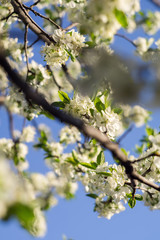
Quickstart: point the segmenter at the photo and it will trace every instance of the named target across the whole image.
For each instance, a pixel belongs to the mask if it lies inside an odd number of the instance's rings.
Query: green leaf
[[[136,199],[134,198],[130,198],[128,202],[128,204],[130,208],[134,208],[134,207],[136,203]]]
[[[50,9],[45,9],[45,11],[46,15],[50,17],[51,19],[53,15],[53,11]]]
[[[103,110],[104,111],[106,109],[105,104],[103,104],[101,100],[97,97],[96,97],[94,101],[94,104],[98,112],[101,112]]]
[[[45,131],[41,130],[40,133],[41,136],[40,141],[44,143],[48,142],[47,141],[47,137]]]
[[[146,132],[148,136],[153,135],[154,135],[154,129],[147,127],[146,128]]]
[[[121,148],[121,150],[127,157],[128,155],[127,151],[123,148]]]
[[[136,147],[135,152],[139,154],[142,154],[146,146],[147,145],[143,144],[140,146],[136,145]]]
[[[86,44],[90,47],[94,47],[95,46],[95,42],[91,41],[88,41],[84,43]]]
[[[35,74],[29,74],[27,77],[27,81],[31,81],[35,78]]]
[[[143,200],[143,196],[139,194],[136,194],[135,197],[136,200],[141,201]]]
[[[73,149],[72,154],[72,156],[75,162],[76,161],[78,164],[79,162],[77,158],[76,153]]]
[[[71,59],[74,63],[75,60],[75,58],[72,54],[71,51],[70,51],[66,49],[65,50],[71,58]]]
[[[65,195],[66,200],[69,200],[74,198],[76,196],[72,193],[68,192],[66,192]]]
[[[90,34],[90,36],[93,42],[95,42],[96,38],[96,37],[93,32]]]
[[[53,107],[64,108],[65,106],[64,102],[60,101],[56,101],[58,102],[54,102],[51,104]]]
[[[41,111],[40,114],[42,114],[48,118],[52,120],[54,120],[55,119],[53,115],[45,111]]]
[[[68,94],[62,91],[58,91],[59,97],[62,102],[68,104],[70,103],[70,99],[68,95]]]
[[[90,109],[91,116],[93,117],[94,115],[94,109]]]
[[[95,199],[99,196],[98,195],[91,193],[85,195],[94,199]]]
[[[98,154],[97,159],[97,164],[100,165],[104,163],[105,161],[105,159],[104,152],[102,151]]]
[[[34,145],[33,144],[34,148],[44,148],[45,144],[41,143],[39,143]]]
[[[16,155],[14,155],[13,160],[15,165],[18,165],[19,161],[18,156]]]
[[[89,163],[83,162],[79,162],[79,164],[87,168],[94,169],[95,171],[96,167],[95,166]]]
[[[121,25],[122,27],[127,28],[128,27],[128,23],[127,18],[123,11],[119,10],[116,8],[115,7],[114,12],[115,16],[117,20]]]
[[[122,109],[118,107],[114,108],[113,109],[114,113],[117,113],[118,115],[122,113]]]
[[[43,81],[44,79],[44,78],[41,72],[39,72],[36,77],[37,77],[39,83]]]
[[[80,162],[78,160],[73,158],[74,157],[68,157],[66,160],[66,162],[70,163],[74,166],[75,166]]]
[[[97,174],[106,176],[107,177],[113,176],[112,175],[112,173],[106,172],[96,172]]]
[[[138,12],[140,16],[144,17],[145,16],[144,12],[140,11]]]
[[[8,212],[7,217],[8,219],[10,216],[14,216],[17,217],[22,226],[26,229],[30,231],[32,229],[34,222],[35,219],[34,210],[33,208],[27,205],[20,203],[16,203],[12,206],[11,206]]]
[[[93,159],[92,158],[97,154],[97,146],[95,145],[92,152],[91,150],[89,154],[89,156],[88,154],[89,158]]]
[[[126,193],[126,195],[128,198],[132,198],[132,193]]]
[[[91,139],[90,143],[91,142],[94,146],[95,145],[97,144],[97,140],[95,139]]]
[[[96,169],[98,165],[97,164],[97,163],[93,161],[90,163],[92,166],[93,167]]]

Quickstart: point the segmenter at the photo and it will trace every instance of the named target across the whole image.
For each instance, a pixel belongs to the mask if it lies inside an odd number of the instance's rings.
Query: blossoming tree
[[[57,205],[57,196],[69,199],[74,197],[78,186],[76,182],[80,181],[84,186],[88,197],[95,198],[95,205],[94,210],[98,212],[99,216],[110,219],[114,214],[124,210],[127,203],[132,209],[138,201],[142,201],[152,209],[160,209],[160,152],[160,134],[146,124],[151,113],[138,105],[132,105],[140,92],[143,84],[138,85],[131,68],[136,72],[141,70],[135,62],[128,62],[117,56],[111,47],[115,36],[123,38],[134,46],[136,54],[144,60],[152,62],[157,74],[155,99],[158,95],[158,69],[156,65],[156,61],[160,47],[160,40],[156,41],[152,38],[147,39],[142,37],[132,40],[118,32],[121,28],[130,33],[142,26],[147,35],[154,35],[160,28],[160,12],[145,12],[141,9],[139,0],[116,0],[112,1],[102,0],[45,0],[29,1],[13,0],[9,1],[1,0],[0,14],[0,105],[8,113],[11,138],[0,138],[0,219],[7,220],[11,217],[16,217],[22,226],[34,236],[42,236],[46,233],[45,210]],[[120,146],[120,142],[132,128],[133,124],[137,127],[146,125],[146,135],[142,140],[142,144],[136,147],[137,155],[133,156]],[[30,172],[27,157],[29,141],[32,147],[43,151],[45,162],[49,169],[46,175]],[[41,115],[53,119],[53,123],[58,120],[66,124],[59,133],[59,141],[55,143],[48,126],[36,124],[36,119]],[[41,58],[45,60],[43,66],[34,56],[34,49],[37,43],[41,44]],[[13,115],[23,115],[23,129],[15,129]],[[109,164],[105,158],[105,150],[111,151],[113,158],[113,163]],[[12,29],[24,35],[24,40],[12,37]],[[72,151],[67,154],[65,150],[72,143]],[[64,28],[64,19],[68,18],[68,26]],[[30,38],[30,30],[34,33],[35,39]],[[145,70],[151,66],[141,65]],[[158,7],[159,1],[153,1]],[[155,49],[150,47],[155,43]],[[125,103],[132,102],[131,106]],[[139,79],[143,80],[139,74]]]

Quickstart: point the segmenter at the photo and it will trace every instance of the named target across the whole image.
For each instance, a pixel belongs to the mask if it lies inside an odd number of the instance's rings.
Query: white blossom
[[[31,126],[28,126],[23,129],[21,137],[20,136],[21,141],[28,142],[33,142],[34,141],[34,137],[36,132],[35,133],[35,128]]]
[[[141,55],[146,52],[147,52],[147,51],[150,47],[154,41],[154,39],[152,38],[148,39],[140,37],[139,37],[135,40],[134,41],[135,45],[136,43],[137,49],[136,51]]]
[[[72,144],[76,142],[76,141],[80,141],[81,139],[81,135],[79,131],[76,127],[72,127],[66,126],[65,127],[61,129],[60,136],[60,140],[63,144],[63,142],[67,144]]]
[[[60,29],[56,29],[54,32],[53,37],[56,43],[54,44],[48,45],[50,46],[46,45],[42,48],[42,53],[43,53],[48,64],[53,67],[59,67],[63,64],[68,60],[70,56],[75,58],[79,53],[82,47],[85,47],[84,41],[85,43],[85,37],[81,35],[77,32],[74,31],[76,30],[72,30],[66,33]]]

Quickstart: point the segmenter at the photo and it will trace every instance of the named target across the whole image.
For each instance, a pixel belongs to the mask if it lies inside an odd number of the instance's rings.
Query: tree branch
[[[43,15],[34,10],[30,7],[28,7],[23,4],[23,7],[28,10],[33,12],[35,15],[36,16],[38,16],[46,20],[47,20],[59,29],[63,30],[61,26],[60,26],[50,18]]]
[[[27,24],[29,28],[36,34],[45,42],[49,44],[53,43],[54,44],[56,43],[54,39],[43,30],[29,15],[28,13],[23,6],[20,1],[21,0],[11,0],[11,3],[14,9],[14,12],[18,14],[19,18],[20,18],[26,26]]]
[[[160,0],[151,0],[152,3],[159,7],[160,7]]]
[[[122,34],[117,33],[114,35],[122,38],[126,40],[131,43],[134,47],[137,47],[137,45],[130,39],[124,35]]]
[[[72,125],[78,128],[84,135],[97,140],[100,144],[111,152],[114,158],[119,160],[121,164],[125,167],[126,173],[131,180],[132,186],[134,188],[136,184],[135,185],[135,180],[137,180],[159,191],[160,191],[160,187],[154,183],[153,183],[149,181],[145,178],[137,173],[133,167],[132,162],[128,160],[127,161],[127,156],[124,154],[116,143],[110,141],[107,135],[105,135],[98,130],[94,128],[91,126],[87,125],[81,120],[72,116],[71,115],[52,106],[46,101],[44,97],[40,94],[33,88],[23,80],[19,74],[13,70],[8,62],[5,57],[3,53],[0,53],[0,64],[7,73],[9,77],[11,82],[15,84],[23,92],[25,96],[27,101],[31,101],[39,106],[62,122]]]
[[[24,48],[26,60],[27,71],[26,78],[27,79],[29,71],[29,65],[28,60],[27,47],[28,43],[27,39],[28,29],[28,25],[29,24],[25,25],[25,29],[24,40]]]

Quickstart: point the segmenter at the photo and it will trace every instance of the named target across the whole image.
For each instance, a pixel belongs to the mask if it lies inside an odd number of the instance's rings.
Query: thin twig
[[[134,126],[135,125],[131,125],[119,138],[117,141],[117,144],[120,144],[121,141],[133,130]]]
[[[75,82],[70,74],[66,65],[62,64],[62,69],[65,74],[66,77],[69,83],[72,85],[73,89],[75,89]]]
[[[43,15],[34,10],[30,7],[27,6],[23,4],[23,7],[28,10],[32,11],[35,15],[35,16],[39,16],[40,17],[47,20],[54,25],[59,29],[63,30],[61,26],[60,26],[54,21],[50,18]]]
[[[31,44],[26,48],[30,48],[40,40],[40,38],[38,36],[37,39]]]
[[[70,30],[71,28],[75,27],[80,23],[72,23],[72,24],[65,28],[63,29],[66,31]]]
[[[0,106],[3,105],[4,105],[5,100],[5,96],[0,96]]]
[[[28,27],[38,36],[45,42],[48,44],[54,43],[52,44],[55,44],[56,43],[52,36],[51,36],[44,31],[29,15],[25,8],[23,6],[20,0],[11,0],[11,3],[14,9],[15,13],[17,13],[19,17],[25,25],[28,24]]]
[[[152,164],[152,162],[150,166],[142,175],[144,178],[149,172],[150,174]]]
[[[31,5],[30,4],[30,8],[31,8],[37,5],[41,0],[37,0],[36,2]]]
[[[2,18],[1,20],[0,18],[0,21],[2,21],[6,20],[6,22],[9,18],[10,17],[14,14],[14,11],[12,12],[8,15],[7,16]]]
[[[38,125],[35,119],[32,119],[31,124],[32,122],[32,124],[35,128],[39,137],[41,136],[40,131],[38,127]]]
[[[136,189],[138,189],[142,191],[147,192],[149,194],[150,198],[152,198],[152,194],[144,188],[143,188],[136,186]]]
[[[26,79],[28,78],[29,68],[28,58],[27,49],[27,43],[28,45],[27,40],[28,28],[28,24],[26,24],[25,27],[24,41],[24,49],[25,53],[26,61],[27,70]]]
[[[54,74],[49,65],[46,65],[47,68],[50,72],[52,76],[53,80],[55,84],[58,88],[60,91],[62,88],[58,83],[55,78]]]
[[[137,47],[137,45],[130,39],[124,35],[122,34],[117,33],[114,35],[122,38],[126,40],[131,43],[134,47]]]
[[[7,106],[6,108],[8,115],[9,121],[9,125],[10,135],[14,143],[16,142],[14,135],[14,131],[13,120],[13,116],[9,109],[8,108]]]
[[[136,159],[132,161],[132,163],[136,163],[144,160],[147,158],[157,156],[159,157],[160,156],[160,152],[159,154],[156,150],[155,152],[149,154],[141,158]]]
[[[26,118],[24,117],[22,125],[21,134],[23,133],[23,130],[25,126],[26,122]]]

